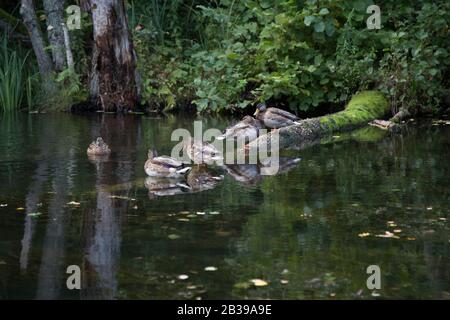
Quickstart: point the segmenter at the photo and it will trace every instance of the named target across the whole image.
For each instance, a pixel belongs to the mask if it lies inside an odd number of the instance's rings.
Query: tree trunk
[[[282,149],[292,146],[302,148],[302,145],[308,144],[319,138],[339,131],[343,131],[358,127],[367,124],[371,121],[384,117],[389,111],[389,103],[382,94],[376,91],[365,91],[355,95],[344,110],[337,113],[320,117],[301,120],[298,124],[278,129],[275,132],[279,133],[279,148]],[[268,149],[277,142],[273,130],[272,132],[261,136],[247,145],[245,150],[254,152],[258,150],[259,146],[266,145]]]
[[[52,62],[49,56],[45,50],[44,42],[35,11],[35,8],[32,0],[21,0],[21,5],[20,12],[23,18],[24,23],[28,31],[37,60],[40,73],[44,78],[48,78],[53,70]]]
[[[91,97],[95,103],[100,104],[104,111],[128,111],[134,108],[138,100],[136,80],[135,77],[135,58],[133,46],[129,29],[123,0],[90,0],[90,6],[92,15],[94,30],[94,44],[93,62],[90,89]]]
[[[74,65],[73,56],[71,48],[70,38],[68,29],[65,23],[63,23],[62,26],[64,35],[64,39],[65,47],[66,52],[67,66],[70,70],[74,71]]]
[[[61,71],[66,67],[65,52],[64,34],[63,32],[62,23],[64,23],[64,14],[65,0],[44,0],[43,3],[47,18],[46,19],[47,23],[48,39],[51,46],[53,61],[56,71]]]

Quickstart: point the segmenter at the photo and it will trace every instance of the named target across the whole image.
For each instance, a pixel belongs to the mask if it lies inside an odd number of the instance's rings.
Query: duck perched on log
[[[105,143],[101,137],[98,137],[97,139],[90,144],[87,150],[87,154],[91,156],[102,156],[107,155],[111,153],[109,146]]]
[[[185,175],[190,169],[190,167],[186,167],[182,162],[168,156],[158,156],[156,151],[152,149],[148,153],[148,159],[144,166],[145,171],[148,176],[155,177],[179,178]]]
[[[212,164],[223,159],[222,153],[213,145],[209,143],[201,141],[197,141],[192,139],[187,140],[183,146],[183,150],[194,163],[199,164],[205,163],[206,164]]]
[[[230,139],[230,138],[235,139],[239,137],[245,137],[249,142],[254,140],[258,137],[259,131],[262,127],[262,122],[250,116],[245,116],[241,121],[230,127],[225,130],[225,133],[216,138],[219,140]]]
[[[267,127],[273,129],[277,129],[283,127],[289,126],[297,123],[300,118],[293,114],[287,111],[278,108],[270,107],[269,109],[265,103],[260,103],[262,104],[258,104],[257,109],[254,115],[256,119],[260,121]]]

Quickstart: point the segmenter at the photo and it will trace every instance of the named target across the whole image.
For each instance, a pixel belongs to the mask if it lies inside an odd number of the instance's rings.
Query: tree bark
[[[65,48],[66,52],[67,66],[70,70],[74,71],[74,65],[73,56],[71,48],[70,38],[68,29],[64,22],[62,25],[64,37]]]
[[[51,46],[53,61],[56,71],[62,71],[66,65],[65,54],[64,31],[63,33],[62,23],[64,23],[64,9],[66,1],[64,0],[44,0],[43,3],[46,14],[46,18],[48,35],[48,39]]]
[[[94,103],[100,104],[103,110],[111,112],[132,110],[138,101],[138,93],[135,75],[135,58],[131,35],[128,26],[127,18],[125,10],[125,5],[123,0],[90,0],[90,6],[92,15],[94,30],[94,44],[93,62],[90,89],[91,97]]]
[[[40,73],[45,79],[50,76],[53,70],[52,62],[49,56],[45,50],[44,40],[43,39],[41,30],[39,26],[38,20],[36,16],[35,8],[32,0],[21,0],[21,5],[20,12],[23,18],[24,23],[28,31],[37,60]]]
[[[365,91],[355,95],[348,104],[344,111],[320,117],[301,120],[298,124],[278,129],[262,136],[246,145],[246,152],[255,152],[262,146],[266,145],[268,149],[274,144],[278,142],[280,149],[291,147],[298,147],[302,148],[303,145],[310,143],[317,139],[335,132],[349,130],[363,125],[367,125],[370,121],[384,117],[389,111],[389,103],[382,94],[376,91]],[[279,142],[273,133],[278,132]]]

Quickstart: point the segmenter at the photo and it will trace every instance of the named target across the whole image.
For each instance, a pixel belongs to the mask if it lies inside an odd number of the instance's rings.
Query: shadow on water
[[[183,182],[146,178],[143,168],[148,148],[155,146],[161,154],[169,154],[176,142],[170,141],[172,130],[179,128],[193,129],[193,119],[178,117],[119,116],[104,114],[85,116],[59,115],[33,115],[0,121],[0,179],[0,298],[77,299],[154,298],[373,298],[366,286],[366,266],[376,264],[381,267],[383,286],[378,292],[383,298],[449,298],[449,199],[449,126],[413,125],[401,135],[392,136],[378,129],[368,128],[320,140],[281,154],[279,175],[262,177],[261,170],[266,165],[233,165],[217,168],[195,167]],[[96,136],[102,136],[114,152],[108,157],[88,158],[85,149]],[[69,291],[66,287],[66,267],[77,264],[82,269],[82,290]],[[215,127],[222,129],[227,125],[226,119],[205,119],[204,129]],[[254,287],[249,279],[263,279],[268,286]]]

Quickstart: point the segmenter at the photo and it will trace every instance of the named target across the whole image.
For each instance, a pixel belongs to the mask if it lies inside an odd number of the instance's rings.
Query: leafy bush
[[[448,86],[449,64],[449,37],[450,5],[446,0],[416,2],[387,0],[381,4],[382,30],[368,30],[366,26],[366,8],[374,2],[367,0],[344,1],[326,0],[266,0],[262,1],[246,0],[241,1],[229,0],[206,2],[193,0],[189,7],[176,0],[169,6],[165,0],[153,0],[150,6],[143,4],[135,8],[132,21],[143,25],[144,29],[134,32],[140,67],[143,78],[145,100],[165,109],[193,102],[199,112],[236,111],[261,100],[301,112],[311,112],[321,106],[327,105],[339,108],[356,91],[366,89],[380,89],[390,97],[394,113],[400,106],[416,111],[435,111],[442,94]]]

